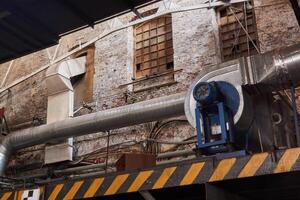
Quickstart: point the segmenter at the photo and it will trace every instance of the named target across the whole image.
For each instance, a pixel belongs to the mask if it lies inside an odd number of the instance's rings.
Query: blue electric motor
[[[211,82],[201,82],[197,84],[194,88],[193,92],[193,96],[197,103],[195,111],[195,115],[197,132],[197,149],[206,153],[207,154],[212,154],[224,152],[231,151],[233,147],[234,141],[233,135],[234,131],[234,121],[233,117],[236,113],[238,109],[240,101],[239,94],[234,86],[224,81],[215,81]]]

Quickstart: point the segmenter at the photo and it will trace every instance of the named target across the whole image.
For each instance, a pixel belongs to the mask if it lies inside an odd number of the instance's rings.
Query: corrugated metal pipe
[[[251,69],[250,77],[249,75],[247,79],[251,79],[250,84],[253,85],[257,84],[269,87],[274,90],[289,88],[292,86],[290,85],[299,86],[300,84],[300,43],[286,48],[278,49],[259,55],[253,56],[249,58]]]
[[[184,102],[185,96],[184,92],[179,94],[171,95],[170,96],[158,98],[116,108],[98,112],[49,124],[18,131],[10,134],[1,141],[0,148],[0,177],[4,174],[7,162],[12,152],[16,150],[44,143],[54,139],[61,139],[88,134],[120,128],[163,119],[173,117],[184,115]]]

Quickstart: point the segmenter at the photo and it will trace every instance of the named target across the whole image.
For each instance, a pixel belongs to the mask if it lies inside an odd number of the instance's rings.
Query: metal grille
[[[256,45],[257,47],[257,32],[254,13],[252,6],[249,4],[240,3],[235,5],[234,7],[232,6],[221,9],[218,14],[219,16],[220,38],[221,46],[221,51],[223,60],[225,61],[245,56],[256,54],[257,52]]]
[[[171,15],[165,15],[165,16],[154,19],[142,24],[136,26],[134,31],[135,37],[135,77],[140,78],[149,76],[154,75],[168,71],[173,71],[174,67],[173,62],[173,52],[172,29],[172,20]]]

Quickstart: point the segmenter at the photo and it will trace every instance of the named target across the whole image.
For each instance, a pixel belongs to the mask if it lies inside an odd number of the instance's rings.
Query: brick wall
[[[290,3],[289,0],[254,0],[254,6],[256,17],[260,46],[262,53],[273,49],[282,47],[294,44],[300,42],[300,29]]]
[[[133,72],[133,27],[128,28],[110,35],[100,40],[95,43],[95,66],[93,99],[96,104],[94,111],[99,111],[132,103],[179,92],[186,91],[191,82],[204,67],[208,67],[220,62],[221,58],[218,42],[218,27],[214,9],[205,9],[172,14],[174,58],[174,83],[153,88],[138,92],[134,92],[133,85],[123,85],[132,82]],[[300,41],[300,31],[288,0],[254,0],[254,4],[257,23],[260,46],[262,53],[275,48],[292,44]],[[36,116],[45,122],[46,110],[46,91],[43,72],[0,95],[0,106],[6,106],[8,121],[11,126],[30,121]],[[135,16],[130,13],[97,25],[94,29],[88,28],[63,37],[60,41],[60,45],[58,49],[58,56],[65,54],[80,41],[83,43],[88,41],[119,23],[127,23]],[[87,161],[103,162],[105,157],[103,149],[106,145],[106,139],[102,133],[79,137],[76,141],[77,156],[85,155]],[[42,51],[17,59],[7,80],[6,85],[40,67],[41,66],[50,63],[46,49]],[[112,145],[124,142],[142,140],[149,136],[149,132],[155,122],[111,131],[112,136],[110,143]],[[157,135],[161,140],[176,141],[190,138],[195,135],[195,130],[182,119],[172,121]],[[19,153],[16,164],[26,163],[29,159],[36,161],[43,159],[42,145],[33,155],[31,150]],[[160,152],[190,147],[186,146],[163,145],[158,147]],[[192,0],[172,0],[179,5],[187,6],[206,1]],[[123,151],[142,151],[145,144],[138,144],[130,147],[124,147]],[[0,83],[3,78],[9,63],[0,64]],[[159,77],[155,79],[142,82],[142,86],[146,86],[154,82],[164,81],[164,77]],[[120,150],[114,149],[110,159],[117,158]],[[160,5],[154,4],[142,10],[152,9]],[[51,56],[55,51],[55,46],[48,49]],[[97,154],[88,154],[98,149]]]

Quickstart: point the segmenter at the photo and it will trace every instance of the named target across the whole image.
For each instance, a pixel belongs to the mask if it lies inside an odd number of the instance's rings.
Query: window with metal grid
[[[171,15],[164,15],[166,16],[159,17],[138,25],[134,27],[135,41],[135,78],[139,79],[140,78],[146,77],[174,70],[173,57],[173,52],[172,29],[172,20]]]
[[[245,56],[253,55],[258,53],[258,46],[257,31],[254,13],[252,5],[244,3],[240,3],[233,6],[228,7],[220,9],[218,13],[219,25],[220,39],[222,59],[226,61]]]

